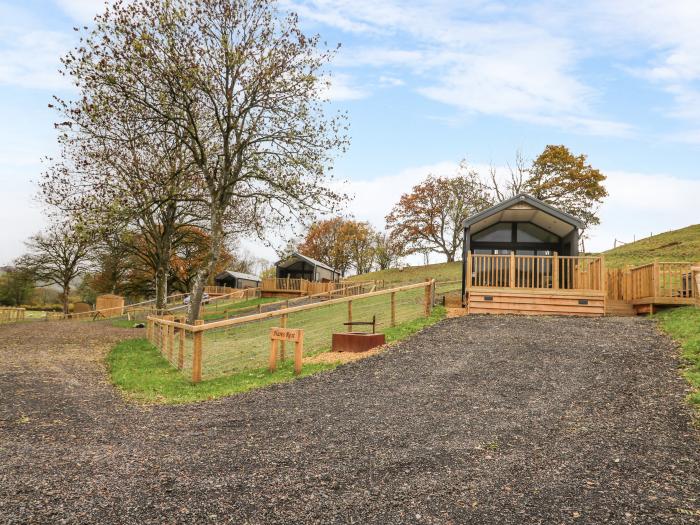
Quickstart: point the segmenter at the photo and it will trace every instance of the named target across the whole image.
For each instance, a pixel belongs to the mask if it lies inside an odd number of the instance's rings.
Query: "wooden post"
[[[148,318],[146,324],[146,328],[147,340],[151,343],[153,343],[152,335],[153,325],[153,321],[149,319]]]
[[[472,253],[468,251],[467,258],[467,265],[465,289],[468,291],[470,290],[472,281],[473,266],[473,262]]]
[[[391,299],[391,327],[394,327],[396,324],[396,292],[392,292],[390,295]]]
[[[294,370],[294,374],[297,375],[301,374],[302,369],[303,349],[303,333],[298,342],[295,343],[295,349]]]
[[[280,358],[283,362],[284,361],[286,357],[286,341],[282,340],[284,341],[281,341],[280,352]],[[288,315],[284,315],[282,316],[281,317],[280,324],[282,328],[287,328]]]
[[[178,350],[178,354],[177,369],[182,370],[184,366],[185,339],[186,337],[184,328],[179,328],[178,331],[179,346]],[[178,322],[184,322],[185,320],[181,318]]]
[[[348,312],[348,323],[352,323],[353,316],[352,313],[352,300],[351,300],[347,302]],[[347,331],[350,332],[352,331],[352,325],[348,324],[347,327]]]
[[[167,353],[168,359],[172,364],[173,360],[174,348],[175,328],[172,326],[168,325],[168,330]],[[166,320],[174,321],[175,317],[172,315],[168,315]]]
[[[424,313],[425,317],[429,317],[431,312],[431,306],[430,301],[431,295],[432,281],[428,278],[426,278],[426,285],[424,291]]]
[[[193,333],[193,356],[192,379],[193,383],[200,383],[202,376],[202,339],[203,333],[200,331]],[[204,324],[204,320],[196,320],[194,325],[199,326]]]
[[[559,261],[558,254],[555,250],[552,257],[552,289],[559,289]]]
[[[652,294],[654,298],[660,295],[659,290],[659,265],[657,261],[653,263],[652,286]],[[653,307],[651,312],[653,315]]]
[[[511,251],[510,255],[509,280],[509,288],[516,288],[516,280],[515,276],[516,272],[516,265],[515,252]]]
[[[277,352],[278,340],[273,338],[272,338],[270,343],[269,372],[276,372],[277,356]]]

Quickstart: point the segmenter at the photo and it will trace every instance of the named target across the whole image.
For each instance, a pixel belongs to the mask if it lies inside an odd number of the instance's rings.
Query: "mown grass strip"
[[[108,367],[112,382],[121,389],[127,398],[138,403],[151,404],[157,403],[170,404],[188,403],[215,399],[278,383],[292,380],[296,377],[293,373],[293,359],[280,363],[275,373],[270,373],[266,367],[237,373],[204,381],[194,384],[160,355],[157,349],[145,339],[131,339],[119,343],[112,349],[107,358]],[[384,330],[388,342],[395,342],[406,338],[444,318],[446,309],[437,306],[430,317],[416,319]],[[336,368],[338,363],[304,363],[301,377]]]
[[[683,374],[690,384],[693,390],[689,396],[689,400],[696,408],[700,409],[700,308],[689,306],[666,310],[655,315],[663,331],[680,343],[682,350],[682,357],[686,365]]]

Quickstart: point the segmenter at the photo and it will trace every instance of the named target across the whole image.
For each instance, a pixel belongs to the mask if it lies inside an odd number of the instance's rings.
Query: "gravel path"
[[[557,523],[698,523],[700,519],[700,445],[684,401],[685,383],[678,375],[675,348],[650,322],[632,318],[545,318],[475,316],[446,320],[385,353],[326,373],[219,401],[187,406],[140,407],[126,404],[106,381],[101,359],[109,343],[126,333],[93,323],[54,323],[46,336],[35,335],[36,324],[0,327],[0,522],[83,523]]]

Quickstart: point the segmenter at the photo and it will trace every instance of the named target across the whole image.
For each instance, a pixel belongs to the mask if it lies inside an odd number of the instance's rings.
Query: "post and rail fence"
[[[327,292],[328,297],[325,301],[287,307],[249,315],[206,323],[200,319],[194,326],[184,322],[184,318],[172,315],[162,316],[148,316],[146,330],[148,339],[172,365],[190,376],[195,384],[203,379],[264,368],[269,358],[269,330],[275,327],[303,329],[305,334],[305,347],[311,355],[329,349],[332,333],[344,330],[344,320],[376,317],[378,326],[390,328],[404,322],[431,315],[434,296],[435,280],[430,281],[380,290],[373,286],[368,292],[346,296],[347,289]],[[354,285],[359,289],[364,285]],[[284,356],[284,348],[280,353]]]

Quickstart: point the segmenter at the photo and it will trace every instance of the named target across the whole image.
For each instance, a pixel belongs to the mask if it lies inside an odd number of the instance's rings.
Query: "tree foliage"
[[[27,304],[31,297],[34,290],[35,280],[33,273],[30,269],[15,266],[6,268],[0,276],[0,304],[8,306],[19,306],[23,304]]]
[[[95,26],[84,42],[64,59],[64,69],[91,103],[99,107],[129,104],[142,122],[166,128],[180,138],[196,170],[197,186],[202,189],[210,243],[208,256],[195,281],[188,321],[196,319],[204,284],[214,271],[225,243],[225,222],[228,217],[240,218],[248,233],[260,233],[263,229],[332,209],[343,197],[328,189],[326,170],[334,150],[344,147],[343,119],[325,117],[322,101],[323,69],[333,53],[320,48],[318,36],[308,37],[300,30],[296,14],[280,15],[269,0],[135,0],[128,2],[118,1],[95,21]]]
[[[70,223],[53,224],[46,232],[40,233],[31,237],[27,243],[28,253],[17,261],[17,266],[24,268],[31,272],[39,285],[45,286],[52,285],[58,285],[61,290],[61,300],[64,314],[69,313],[69,297],[73,280],[89,272],[91,265],[90,250],[94,243],[92,236],[83,228]]]
[[[414,187],[410,193],[403,194],[386,219],[387,227],[393,230],[395,237],[405,248],[406,253],[417,253],[427,251],[436,251],[445,255],[448,262],[454,261],[462,245],[462,223],[468,217],[490,206],[492,202],[486,187],[479,178],[478,174],[462,162],[456,175],[452,178],[428,176],[426,180]]]
[[[587,163],[587,155],[574,155],[564,145],[548,145],[540,155],[533,162],[524,186],[525,191],[534,197],[550,204],[584,221],[584,230],[590,226],[599,224],[598,211],[603,199],[609,194],[603,185],[606,176]]]

